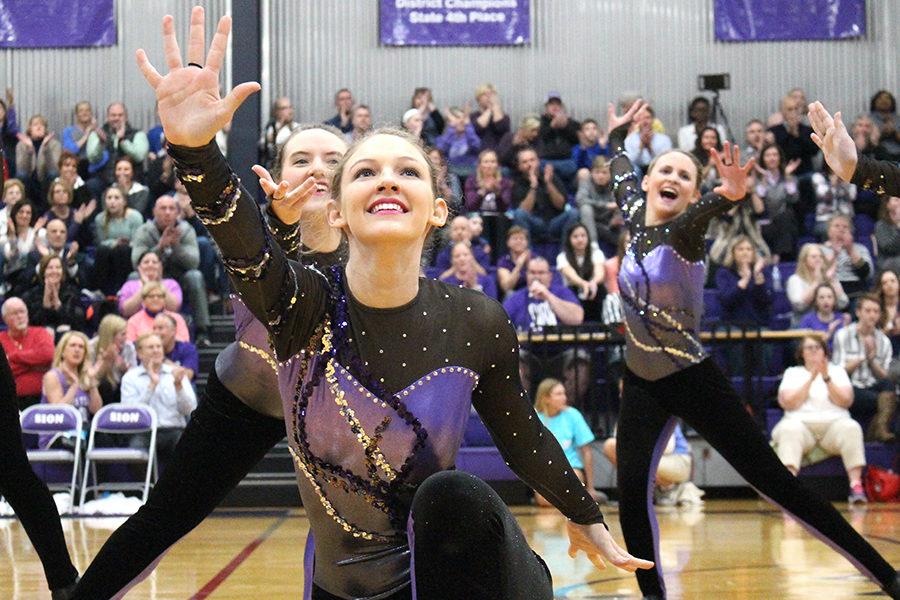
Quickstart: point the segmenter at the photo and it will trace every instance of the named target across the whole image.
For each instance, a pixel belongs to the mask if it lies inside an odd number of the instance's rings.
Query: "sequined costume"
[[[205,220],[222,253],[223,261],[247,307],[267,325],[279,365],[279,380],[291,448],[300,477],[300,491],[316,541],[315,584],[342,598],[382,598],[404,589],[410,584],[410,547],[407,530],[410,507],[418,486],[430,475],[453,467],[471,404],[476,408],[513,471],[575,522],[585,524],[603,522],[600,510],[569,467],[555,438],[541,426],[519,381],[517,337],[500,305],[479,293],[421,279],[417,296],[407,305],[391,309],[372,309],[357,302],[346,287],[340,267],[324,273],[290,262],[270,235],[248,193],[244,192],[214,144],[195,149],[172,147],[170,151],[199,216]]]
[[[738,395],[700,343],[698,329],[703,310],[704,252],[703,235],[710,219],[731,207],[726,199],[710,193],[689,206],[683,214],[659,226],[646,226],[646,203],[623,149],[625,126],[610,133],[610,147],[616,150],[611,165],[615,194],[633,235],[620,269],[619,284],[626,315],[626,366],[623,398],[617,431],[618,481],[620,492],[620,519],[629,552],[636,556],[655,557],[656,568],[635,573],[644,596],[665,599],[666,591],[661,569],[657,523],[652,505],[656,468],[679,416],[705,438],[760,494],[796,518],[809,531],[843,554],[857,569],[887,590],[896,585],[894,569],[850,526],[830,504],[807,490],[781,463],[753,419],[747,414]]]
[[[895,196],[900,195],[900,166],[889,161],[876,160],[860,154],[851,182],[865,189],[880,195]]]

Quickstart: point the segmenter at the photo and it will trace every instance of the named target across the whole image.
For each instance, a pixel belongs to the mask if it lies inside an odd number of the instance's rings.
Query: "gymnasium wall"
[[[340,87],[350,87],[357,99],[371,105],[376,124],[400,119],[415,85],[432,86],[439,107],[466,102],[479,82],[492,81],[498,88],[513,119],[539,110],[548,90],[559,90],[574,116],[603,116],[607,102],[630,90],[650,98],[671,130],[685,120],[685,105],[695,94],[698,73],[731,72],[733,89],[722,93],[722,101],[735,132],[741,132],[747,119],[770,114],[785,91],[797,85],[805,88],[810,99],[820,98],[852,115],[868,107],[869,96],[880,87],[900,93],[898,0],[871,0],[868,4],[867,36],[857,41],[721,43],[713,41],[712,0],[532,0],[532,43],[526,47],[483,48],[379,47],[377,33],[378,3],[374,0],[263,0],[263,101],[265,117],[272,98],[285,93],[293,98],[298,120],[320,120],[333,115],[332,94]],[[134,63],[133,51],[143,45],[156,65],[163,65],[159,23],[163,13],[175,14],[179,39],[185,39],[191,0],[117,0],[119,45],[106,49],[0,50],[0,86],[14,86],[22,120],[37,109],[47,112],[55,131],[69,123],[72,105],[84,97],[103,109],[111,100],[124,99],[135,124],[146,127],[153,123],[153,99]],[[202,3],[210,16],[239,8],[243,0],[209,0]],[[206,35],[211,36],[215,23],[210,17]]]

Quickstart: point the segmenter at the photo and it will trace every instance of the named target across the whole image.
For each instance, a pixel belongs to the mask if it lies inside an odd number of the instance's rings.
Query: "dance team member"
[[[453,465],[472,404],[478,409],[508,463],[520,476],[570,518],[571,555],[582,549],[599,565],[604,557],[627,570],[650,567],[651,562],[633,558],[616,545],[605,526],[599,508],[575,475],[554,437],[541,426],[519,382],[516,335],[500,305],[473,291],[418,277],[423,246],[432,229],[446,223],[447,203],[436,195],[435,172],[418,142],[397,130],[381,130],[351,145],[336,169],[328,219],[348,237],[348,266],[331,268],[327,274],[288,261],[216,146],[208,142],[258,84],[242,83],[220,100],[218,78],[231,20],[223,16],[203,67],[203,9],[196,6],[192,14],[187,68],[183,67],[171,17],[163,18],[168,75],[161,77],[140,50],[137,61],[157,95],[160,117],[178,172],[222,252],[223,261],[248,308],[268,327],[279,364],[279,380],[290,445],[301,480],[301,495],[310,521],[315,563],[307,564],[312,598],[517,598],[553,598],[547,567],[528,546],[513,516],[495,493],[476,477],[449,470]],[[385,356],[385,340],[399,340]]]
[[[832,118],[821,102],[817,101],[809,105],[809,120],[814,132],[811,137],[822,151],[826,161],[834,173],[844,180],[881,195],[892,196],[900,196],[900,167],[889,161],[876,160],[864,155],[858,156],[856,147],[842,120],[841,113],[837,112]]]
[[[781,463],[728,380],[702,347],[698,329],[703,310],[704,234],[710,219],[723,213],[747,195],[746,180],[754,161],[739,166],[740,150],[726,142],[722,155],[712,149],[711,156],[722,181],[711,193],[699,197],[700,170],[694,158],[681,151],[666,152],[653,159],[640,186],[623,148],[628,126],[643,105],[641,101],[620,118],[609,105],[610,147],[616,151],[612,164],[614,192],[633,235],[619,271],[619,285],[626,316],[626,365],[623,400],[618,425],[618,481],[621,494],[620,519],[629,551],[640,556],[656,555],[656,568],[636,573],[644,598],[665,598],[666,592],[659,561],[658,529],[653,507],[654,472],[679,416],[705,438],[758,492],[798,520],[816,536],[824,539],[894,598],[900,597],[900,581],[895,570],[844,520],[832,505],[806,489]]]
[[[205,519],[271,448],[286,436],[274,359],[270,353],[266,329],[235,296],[233,303],[237,339],[219,354],[203,395],[165,470],[148,497],[148,501],[109,538],[86,571],[76,591],[75,598],[119,598],[149,575],[159,562],[166,550]],[[330,227],[325,220],[325,208],[330,195],[330,177],[347,145],[339,131],[329,125],[299,126],[279,149],[272,175],[261,166],[254,167],[266,194],[272,199],[267,208],[268,222],[275,238],[287,254],[322,269],[338,263],[345,251],[340,232]]]
[[[19,519],[41,562],[53,600],[68,600],[78,578],[78,573],[71,561],[56,506],[48,489],[32,470],[22,443],[22,437],[14,378],[4,350],[0,346],[0,494],[8,502]],[[3,181],[3,170],[0,168],[0,189]],[[0,149],[0,166],[4,160],[2,148]]]

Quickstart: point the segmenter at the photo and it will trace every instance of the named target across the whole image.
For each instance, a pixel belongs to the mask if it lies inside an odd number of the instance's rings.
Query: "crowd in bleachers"
[[[5,156],[0,231],[4,331],[0,338],[15,370],[21,407],[42,400],[72,402],[87,414],[97,411],[97,402],[146,401],[153,393],[126,383],[138,377],[165,399],[168,428],[184,427],[191,404],[184,389],[197,373],[197,348],[209,345],[210,309],[225,309],[229,286],[211,238],[197,217],[168,157],[161,126],[144,131],[133,126],[121,101],[108,105],[102,124],[88,101],[75,105],[72,124],[50,123],[40,114],[29,115],[21,128],[12,91],[0,105],[0,136]],[[673,147],[691,153],[702,167],[703,192],[718,184],[709,153],[729,138],[758,160],[747,199],[709,225],[707,324],[772,329],[803,327],[825,332],[837,366],[849,371],[856,393],[854,418],[878,421],[868,432],[874,439],[889,439],[895,401],[893,360],[900,351],[897,271],[900,261],[900,198],[882,198],[838,179],[824,164],[804,115],[807,104],[802,89],[788,91],[775,114],[751,120],[741,132],[731,132],[714,120],[711,102],[701,95],[687,103],[687,123],[662,123],[650,109],[625,140],[625,151],[640,175],[655,157]],[[602,120],[570,116],[559,92],[548,92],[541,114],[522,115],[515,128],[494,85],[486,84],[475,89],[474,104],[440,110],[429,88],[415,88],[409,109],[395,119],[375,115],[346,88],[334,94],[336,115],[327,120],[353,142],[378,124],[396,123],[422,140],[439,171],[438,188],[457,214],[424,270],[428,276],[481,291],[502,302],[520,331],[591,322],[613,325],[622,321],[615,275],[629,235],[611,191],[607,135]],[[868,107],[844,107],[858,112],[851,133],[860,154],[900,161],[900,134],[894,95],[883,90],[874,94]],[[270,169],[280,145],[298,125],[289,97],[276,99],[259,142],[259,162]],[[583,397],[590,357],[570,348],[553,357],[571,399]],[[527,382],[534,357],[523,350],[522,373]],[[759,359],[780,372],[787,364],[765,355]],[[225,152],[228,133],[225,129],[215,139]],[[724,358],[738,372],[741,356]],[[86,343],[74,332],[97,334]],[[621,98],[620,108],[627,108],[636,98]]]

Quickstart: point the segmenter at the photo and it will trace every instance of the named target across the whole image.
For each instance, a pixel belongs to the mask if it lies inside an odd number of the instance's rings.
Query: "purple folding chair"
[[[83,421],[81,412],[73,406],[66,404],[39,404],[28,407],[20,415],[22,433],[42,434],[74,433],[77,441],[74,450],[62,449],[44,449],[28,450],[27,455],[30,463],[59,463],[71,465],[72,471],[70,483],[48,483],[48,488],[54,490],[68,490],[70,494],[71,507],[74,507],[76,486],[81,463],[81,443],[83,427]]]
[[[142,502],[146,502],[150,487],[157,479],[156,446],[157,422],[156,412],[148,406],[112,404],[104,407],[93,416],[86,455],[84,475],[80,498],[79,508],[83,508],[88,490],[93,491],[95,496],[99,490],[137,490],[143,492]],[[96,463],[134,463],[147,465],[144,482],[112,482],[98,483]],[[98,432],[104,433],[123,434],[150,433],[149,449],[138,449],[127,446],[96,446],[95,437]],[[93,484],[88,486],[90,476]]]

